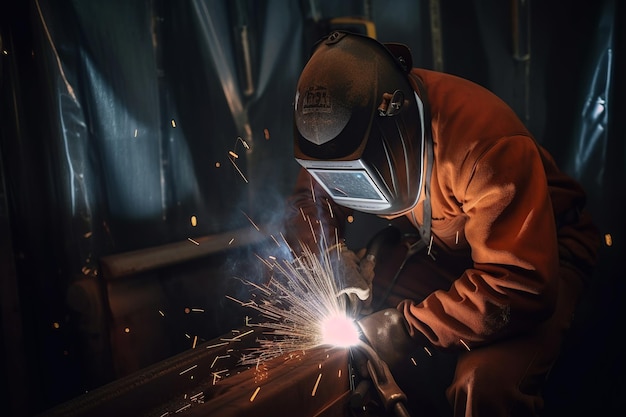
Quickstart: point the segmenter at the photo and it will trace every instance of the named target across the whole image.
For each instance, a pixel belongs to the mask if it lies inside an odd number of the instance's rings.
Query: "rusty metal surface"
[[[346,349],[322,347],[306,351],[287,353],[255,366],[242,366],[238,364],[242,353],[249,353],[256,345],[256,341],[262,329],[243,328],[201,345],[195,348],[124,378],[99,388],[60,405],[44,413],[42,417],[89,417],[129,415],[152,417],[163,417],[168,415],[225,417],[244,416],[315,416],[326,417],[347,415],[350,390],[348,366],[348,353]]]
[[[330,349],[321,347],[313,350],[284,355],[262,365],[229,377],[220,383],[205,388],[205,402],[191,409],[189,416],[217,416],[224,417],[247,416],[347,416],[347,404],[350,391],[347,360],[348,354],[346,349]],[[156,417],[163,413],[155,413]]]

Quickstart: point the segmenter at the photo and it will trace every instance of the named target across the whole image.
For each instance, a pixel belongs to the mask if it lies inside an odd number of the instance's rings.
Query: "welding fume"
[[[347,309],[356,320],[361,339],[355,348],[355,367],[370,377],[386,411],[416,415],[535,416],[542,412],[542,390],[551,367],[559,355],[567,329],[592,275],[601,238],[585,206],[586,194],[580,184],[565,174],[506,103],[483,87],[454,75],[413,67],[411,52],[404,44],[383,43],[364,35],[335,30],[316,44],[298,79],[294,102],[294,157],[302,167],[292,194],[288,198],[285,240],[294,248],[306,246],[319,251],[331,251],[339,264],[337,278]],[[345,243],[346,219],[357,211],[385,218],[389,226],[378,233],[374,230],[368,248],[351,248]],[[319,242],[335,242],[323,248]]]

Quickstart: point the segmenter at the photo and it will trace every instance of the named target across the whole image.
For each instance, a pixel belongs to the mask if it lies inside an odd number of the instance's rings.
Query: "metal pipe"
[[[102,274],[105,279],[112,280],[147,271],[188,261],[234,248],[242,247],[261,242],[269,238],[254,228],[247,228],[224,233],[204,236],[184,241],[102,257],[100,263]]]

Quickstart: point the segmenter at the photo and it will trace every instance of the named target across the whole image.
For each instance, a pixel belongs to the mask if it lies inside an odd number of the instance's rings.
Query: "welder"
[[[336,243],[342,266],[343,293],[349,295],[365,340],[392,369],[416,368],[411,378],[424,378],[426,382],[448,375],[440,391],[444,406],[405,384],[408,399],[419,399],[421,410],[436,409],[441,414],[460,416],[537,416],[543,408],[542,389],[552,365],[558,357],[578,303],[591,281],[600,237],[585,207],[585,193],[580,184],[561,170],[546,149],[539,144],[510,107],[485,88],[457,76],[413,67],[410,51],[404,44],[383,43],[362,35],[338,31],[317,42],[300,76],[294,102],[294,153],[301,167],[293,195],[288,198],[287,241],[319,247],[321,242]],[[345,245],[346,219],[356,211],[373,214],[404,226],[400,240],[384,258],[397,261],[397,273],[382,273],[370,257]],[[426,363],[429,357],[453,358],[449,375]],[[417,350],[428,353],[415,364]]]

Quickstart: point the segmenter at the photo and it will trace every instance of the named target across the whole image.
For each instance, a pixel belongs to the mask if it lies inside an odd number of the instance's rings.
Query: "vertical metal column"
[[[524,104],[523,111],[524,122],[528,124],[530,117],[530,63],[531,59],[530,44],[530,35],[531,31],[530,27],[530,0],[512,0],[512,20],[513,58],[523,66],[524,78],[523,84],[524,92]]]

